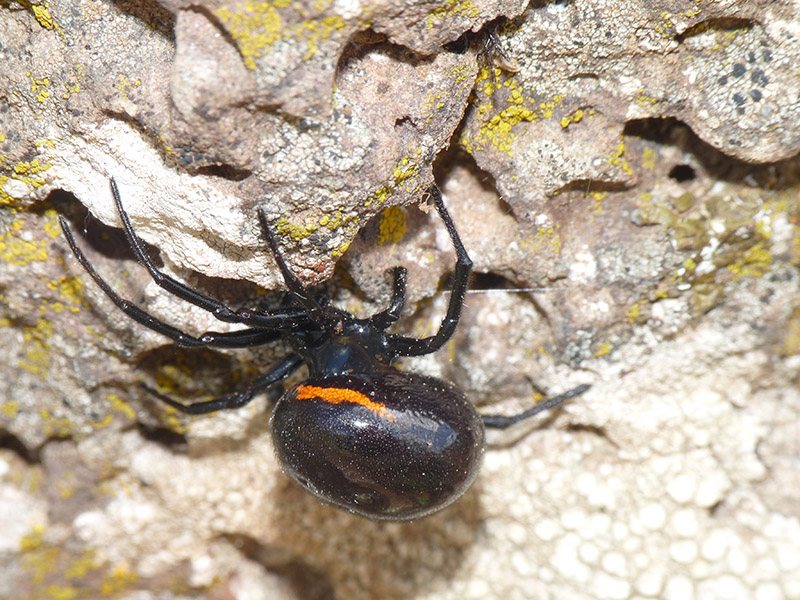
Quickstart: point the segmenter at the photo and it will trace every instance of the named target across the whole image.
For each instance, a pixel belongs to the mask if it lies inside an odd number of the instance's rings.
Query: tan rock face
[[[797,11],[792,2],[580,2],[525,5],[517,2],[342,2],[15,0],[0,5],[0,382],[0,598],[81,597],[334,598],[791,598],[800,596],[800,430],[800,167],[800,47]],[[415,206],[436,178],[478,271],[458,332],[445,350],[403,366],[452,380],[485,412],[512,412],[584,382],[594,386],[559,412],[491,438],[482,473],[467,496],[441,514],[410,524],[373,523],[319,504],[280,474],[266,431],[270,398],[262,395],[244,410],[194,419],[176,417],[139,388],[140,380],[192,401],[239,390],[287,350],[280,344],[244,351],[184,351],[121,316],[76,263],[59,232],[56,214],[69,216],[92,263],[122,295],[192,333],[229,327],[158,289],[125,249],[107,180],[114,176],[138,234],[156,248],[167,272],[234,306],[278,306],[280,279],[262,237],[255,208],[267,208],[292,268],[308,283],[323,283],[339,305],[362,315],[382,308],[389,294],[385,269],[401,263],[409,269],[409,299],[401,331],[428,336],[444,313],[453,254],[445,229]]]

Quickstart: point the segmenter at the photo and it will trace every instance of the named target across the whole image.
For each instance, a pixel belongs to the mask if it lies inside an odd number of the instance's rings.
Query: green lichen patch
[[[778,221],[792,225],[794,240],[799,235],[798,226],[794,216],[800,212],[800,200],[789,193],[781,197],[776,193],[736,188],[731,188],[730,192],[706,195],[694,195],[687,193],[675,198],[647,193],[642,194],[635,218],[641,225],[656,224],[664,226],[675,247],[686,255],[682,267],[675,271],[665,286],[673,291],[661,287],[660,291],[672,296],[675,290],[690,290],[692,313],[697,316],[713,308],[722,297],[725,283],[734,280],[762,277],[771,272],[776,263],[773,232],[773,224]]]

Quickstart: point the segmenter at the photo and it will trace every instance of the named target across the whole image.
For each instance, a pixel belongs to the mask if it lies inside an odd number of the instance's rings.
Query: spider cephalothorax
[[[248,309],[234,310],[158,270],[145,252],[122,205],[116,183],[111,181],[112,192],[129,245],[158,285],[178,297],[210,312],[221,321],[245,324],[246,329],[230,332],[208,331],[196,337],[181,331],[120,297],[96,271],[76,243],[66,219],[60,217],[61,227],[76,258],[110,299],[132,319],[186,347],[242,348],[260,345],[285,337],[294,351],[265,372],[241,392],[213,400],[185,405],[149,388],[160,399],[184,413],[199,414],[244,406],[259,392],[284,379],[303,364],[307,364],[310,377],[285,392],[276,405],[270,422],[277,455],[285,472],[320,499],[374,519],[410,519],[427,515],[453,502],[467,489],[477,474],[484,446],[484,427],[505,428],[586,390],[585,385],[511,417],[481,415],[456,387],[439,379],[399,371],[390,365],[399,356],[419,356],[437,351],[452,335],[460,317],[472,264],[436,186],[429,192],[454,244],[457,259],[448,311],[435,335],[419,339],[387,332],[400,316],[405,299],[406,271],[403,267],[392,268],[393,290],[388,308],[363,320],[328,304],[321,304],[288,268],[280,252],[263,208],[258,213],[263,230],[295,307],[272,312]]]

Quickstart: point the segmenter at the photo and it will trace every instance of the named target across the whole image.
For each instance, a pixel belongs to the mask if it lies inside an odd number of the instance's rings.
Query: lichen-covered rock
[[[800,374],[800,101],[798,19],[792,2],[588,2],[524,4],[516,1],[315,3],[244,0],[0,0],[0,365],[0,598],[541,598],[800,597]],[[287,261],[305,282],[326,284],[339,306],[363,315],[382,308],[390,288],[383,271],[400,263],[409,269],[409,300],[400,330],[428,336],[444,314],[454,254],[444,227],[417,207],[435,175],[477,270],[460,326],[447,348],[403,367],[451,379],[485,412],[519,412],[540,398],[589,382],[593,388],[557,412],[491,437],[482,473],[467,496],[442,513],[414,523],[373,523],[320,504],[281,474],[266,431],[272,392],[241,410],[189,419],[165,408],[137,384],[144,381],[189,402],[239,390],[287,351],[280,342],[247,351],[184,350],[123,316],[78,266],[59,232],[57,213],[69,218],[88,257],[115,290],[166,321],[194,333],[229,327],[159,289],[126,250],[107,181],[114,176],[138,234],[154,245],[167,272],[232,306],[278,306],[280,280],[254,214],[259,205],[271,216]]]

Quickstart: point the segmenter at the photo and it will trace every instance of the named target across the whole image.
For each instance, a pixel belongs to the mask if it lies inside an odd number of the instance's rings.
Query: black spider
[[[504,428],[557,405],[589,388],[584,385],[514,416],[481,416],[458,388],[440,379],[402,372],[390,366],[397,356],[417,356],[435,352],[452,336],[460,316],[472,264],[436,187],[429,192],[455,246],[457,260],[448,311],[436,335],[420,339],[386,332],[400,316],[405,298],[406,268],[392,268],[393,290],[389,308],[363,320],[333,306],[320,304],[283,261],[263,207],[257,211],[266,237],[296,308],[272,313],[249,309],[233,310],[158,270],[146,254],[124,211],[116,184],[111,179],[111,189],[128,242],[156,283],[168,292],[212,313],[220,321],[245,324],[249,328],[231,332],[208,331],[196,337],[182,332],[119,296],[98,274],[77,245],[66,219],[59,217],[63,232],[76,258],[105,293],[128,317],[186,347],[242,348],[260,345],[285,337],[295,350],[240,392],[217,399],[185,405],[149,388],[150,392],[169,405],[185,413],[199,414],[244,406],[259,392],[284,379],[305,362],[310,377],[287,391],[277,403],[270,422],[277,455],[285,472],[321,499],[351,511],[375,519],[410,519],[427,515],[453,502],[466,490],[477,474],[484,446],[484,427]]]

